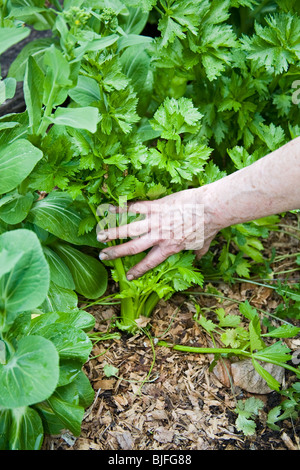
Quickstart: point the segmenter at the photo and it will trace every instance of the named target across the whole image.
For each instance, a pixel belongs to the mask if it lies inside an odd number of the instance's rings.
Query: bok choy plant
[[[80,432],[84,409],[93,402],[94,394],[88,379],[82,370],[82,366],[88,359],[92,346],[86,332],[93,328],[95,321],[93,316],[83,311],[43,313],[38,307],[45,301],[50,282],[50,271],[40,243],[33,231],[25,229],[16,229],[0,235],[0,257],[1,261],[0,280],[0,385],[1,389],[0,406],[0,448],[12,450],[35,450],[40,448],[43,442],[44,433],[54,434],[67,428],[77,436]]]

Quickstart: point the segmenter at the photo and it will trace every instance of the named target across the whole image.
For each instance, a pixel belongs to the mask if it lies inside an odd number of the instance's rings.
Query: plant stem
[[[149,317],[157,304],[159,302],[160,298],[156,292],[152,292],[150,296],[147,299],[144,306],[144,316]]]
[[[121,300],[121,322],[119,325],[121,329],[129,330],[133,330],[135,327],[135,315],[133,306],[133,302],[132,298],[125,298]],[[125,271],[123,263],[120,258],[113,260],[114,266],[118,274],[119,283],[120,289],[120,293],[128,287],[128,282]]]
[[[182,345],[177,345],[179,344],[173,345],[168,343],[164,341],[160,341],[156,344],[159,346],[167,347],[176,350],[184,352],[188,352],[204,354],[208,353],[209,354],[231,354],[240,355],[248,357],[251,357],[251,352],[243,350],[244,349],[224,348],[205,348],[188,346]]]
[[[211,293],[203,292],[199,292],[184,291],[180,292],[183,294],[198,295],[210,296],[219,298],[224,300],[228,300],[235,303],[241,304],[244,302],[239,300],[230,298],[231,297],[227,297],[220,295]],[[276,320],[281,322],[290,326],[293,326],[289,322],[283,319],[277,317],[277,316],[270,313],[259,308],[255,308],[265,316],[273,318]],[[267,285],[261,284],[257,284],[267,287],[271,287],[269,288],[276,289],[274,288],[276,287]]]
[[[300,241],[300,237],[293,234],[289,232],[283,230],[279,230],[276,232],[281,233],[282,233],[294,238]]]
[[[131,330],[135,329],[135,317],[133,305],[133,300],[130,298],[121,299],[121,322],[118,322],[120,329]],[[118,258],[112,261],[114,267],[117,272],[119,281],[120,291],[124,290],[128,288],[128,282],[125,271],[122,259]],[[85,198],[91,210],[94,215],[98,224],[100,220],[95,207],[88,201],[88,197],[86,195]]]
[[[279,262],[284,260],[285,259],[299,256],[300,254],[300,252],[296,252],[296,253],[289,254],[278,256],[274,258],[273,262]]]

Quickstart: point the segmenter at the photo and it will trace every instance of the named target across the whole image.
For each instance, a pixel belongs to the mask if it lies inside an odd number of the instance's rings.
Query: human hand
[[[208,219],[205,207],[205,188],[196,188],[178,192],[155,201],[142,201],[130,203],[125,209],[130,213],[140,214],[145,216],[142,220],[138,220],[131,223],[99,231],[97,238],[99,242],[109,242],[113,240],[131,238],[131,240],[119,245],[111,246],[101,250],[100,259],[105,260],[111,260],[121,257],[137,254],[151,248],[143,260],[128,271],[126,279],[130,280],[140,277],[149,270],[157,266],[170,256],[183,250],[195,250],[198,258],[207,252],[211,242],[218,230],[207,225]],[[117,212],[123,213],[124,209],[113,208]]]

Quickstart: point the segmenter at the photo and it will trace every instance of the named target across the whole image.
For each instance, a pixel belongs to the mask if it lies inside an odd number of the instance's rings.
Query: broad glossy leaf
[[[95,393],[88,378],[82,370],[80,370],[80,371],[73,383],[76,387],[79,395],[79,404],[85,408],[86,408],[91,405],[94,399],[95,395]]]
[[[60,387],[48,400],[48,403],[54,412],[57,416],[64,424],[65,428],[69,429],[75,436],[79,435],[81,431],[81,424],[84,414],[84,408],[78,405],[79,398],[78,393],[76,387],[71,384],[64,387]]]
[[[49,121],[57,125],[67,126],[79,129],[83,129],[87,130],[92,133],[95,133],[97,129],[97,125],[99,121],[99,112],[97,108],[90,106],[85,107],[75,108],[66,108],[58,107],[53,115],[49,119]]]
[[[85,245],[95,247],[100,247],[96,240],[96,234],[90,233],[79,236],[78,233],[78,228],[83,218],[84,218],[77,209],[70,195],[58,191],[54,191],[45,198],[39,201],[34,204],[28,216],[28,221],[53,234],[62,240],[69,242],[75,245]]]
[[[12,231],[6,232],[0,235],[0,251],[5,250],[11,254],[16,253],[15,263],[7,273],[0,278],[0,300],[2,308],[6,313],[6,325],[12,324],[18,313],[37,308],[45,299],[49,286],[49,268],[42,251],[40,243],[37,237],[33,232],[26,229],[20,229]],[[21,253],[21,258],[17,255]]]
[[[21,223],[25,219],[28,214],[33,203],[34,197],[32,193],[27,193],[26,195],[22,195],[17,193],[15,193],[6,204],[2,205],[1,204],[3,197],[0,201],[0,218],[8,224],[13,225]]]
[[[26,68],[24,80],[24,95],[28,113],[29,117],[29,124],[32,129],[33,134],[37,132],[41,121],[42,109],[43,92],[44,78],[44,73],[38,65],[33,57],[29,57]]]
[[[70,270],[75,283],[75,290],[80,294],[87,298],[94,299],[98,298],[103,295],[107,287],[107,272],[103,264],[96,259],[86,254],[67,244],[57,244],[53,247],[57,253],[63,260]]]
[[[11,27],[13,28],[5,27],[1,27],[0,30],[0,55],[5,51],[15,44],[16,44],[26,38],[30,33],[30,29],[26,27],[27,28],[19,27]]]
[[[16,188],[31,172],[37,163],[43,156],[42,152],[28,141],[24,139],[19,139],[7,145],[0,146],[0,172],[1,176],[0,183],[0,194],[6,193]]]
[[[61,104],[65,101],[68,93],[68,88],[72,86],[72,82],[69,78],[70,74],[70,66],[67,60],[59,49],[58,49],[52,44],[46,51],[44,55],[44,66],[46,70],[44,83],[43,98],[43,103],[52,106],[52,108]]]
[[[9,450],[40,450],[44,436],[44,431],[42,421],[37,411],[29,407],[23,407],[12,410],[12,422],[9,431]]]
[[[51,282],[63,288],[68,289],[75,290],[75,285],[70,271],[66,264],[63,261],[50,247],[44,246],[43,249],[44,254],[49,265]],[[0,215],[1,217],[1,210]]]
[[[38,330],[38,334],[52,342],[55,346],[60,358],[80,360],[84,365],[88,358],[92,348],[92,344],[85,332],[76,328],[71,328],[68,326],[61,323],[52,323],[54,324],[46,325]]]
[[[31,405],[47,399],[55,390],[59,376],[59,356],[57,351],[52,342],[40,336],[28,336],[21,339],[18,343],[17,348],[14,354],[5,365],[0,364],[0,387],[1,391],[0,400],[0,406],[8,408],[18,408]]]
[[[89,51],[96,51],[98,52],[107,48],[113,44],[119,39],[119,35],[115,34],[113,34],[108,36],[91,40],[83,43],[83,45],[75,49],[74,53],[76,57],[73,62],[80,60],[81,60],[85,53]]]
[[[39,335],[39,330],[45,326],[55,323],[62,324],[71,328],[75,328],[80,329],[87,332],[93,329],[95,324],[95,320],[94,316],[87,312],[83,310],[78,310],[71,312],[60,312],[58,311],[46,313],[32,319],[31,324],[31,332]]]
[[[42,311],[46,313],[51,312],[62,311],[66,312],[78,309],[77,308],[78,302],[77,294],[71,289],[66,289],[57,285],[50,281],[50,287],[43,303],[39,307]]]
[[[26,110],[25,112],[21,113],[17,113],[7,114],[1,117],[0,118],[0,146],[6,146],[11,143],[22,138],[26,138],[28,133],[28,123],[29,125],[28,114]]]
[[[9,430],[11,425],[12,419],[12,410],[8,409],[4,409],[0,410],[0,450],[8,450],[9,448]]]
[[[42,39],[33,40],[24,46],[21,51],[16,58],[12,63],[9,68],[8,77],[12,77],[19,81],[23,81],[24,79],[25,71],[27,63],[29,57],[31,57],[40,65],[42,64],[43,54],[45,50],[51,46],[52,42],[52,38],[40,38]]]
[[[6,101],[7,99],[11,99],[14,97],[16,88],[16,80],[13,78],[7,78],[3,80],[0,80],[0,105]]]
[[[82,106],[88,106],[95,102],[100,100],[100,91],[99,84],[92,78],[80,75],[76,86],[70,90],[69,95],[74,101]]]
[[[58,386],[59,387],[67,385],[75,380],[77,376],[81,370],[82,366],[82,362],[78,360],[61,358],[60,361],[60,365],[59,370],[60,370]]]
[[[140,35],[144,28],[147,22],[149,14],[142,9],[138,7],[133,8],[129,6],[128,9],[129,14],[121,15],[119,20],[120,24],[124,31],[128,35],[132,34],[136,35]]]
[[[0,278],[5,274],[12,270],[17,263],[19,261],[23,254],[21,251],[17,252],[10,252],[5,248],[3,248],[0,252]]]

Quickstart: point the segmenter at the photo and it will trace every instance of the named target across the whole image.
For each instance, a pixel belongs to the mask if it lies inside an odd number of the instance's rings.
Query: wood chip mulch
[[[194,298],[202,308],[213,309],[221,306],[231,313],[238,312],[238,301],[247,300],[255,307],[271,313],[282,300],[274,290],[246,282],[229,285],[222,282],[215,286],[227,300],[201,295],[192,298],[179,293],[168,301],[160,301],[150,320],[150,327],[148,335],[142,332],[134,336],[122,334],[120,339],[98,342],[93,349],[93,358],[84,367],[95,391],[95,401],[86,412],[80,436],[76,438],[66,431],[59,436],[47,436],[42,449],[49,450],[198,450],[300,450],[300,420],[287,419],[280,423],[280,431],[273,431],[266,424],[267,412],[281,402],[281,396],[275,392],[255,395],[266,404],[256,420],[256,434],[247,437],[236,429],[235,423],[237,416],[235,410],[237,401],[254,395],[236,386],[225,386],[210,369],[212,358],[205,355],[186,353],[155,345],[156,338],[172,343],[206,347],[210,345],[210,338],[194,319],[195,309]],[[274,233],[264,243],[268,252],[275,246],[277,254],[299,251],[300,241],[283,233]],[[118,306],[94,306],[90,311],[96,316],[96,331],[107,331],[112,318],[118,315]],[[107,363],[118,368],[118,378],[105,376],[104,367]],[[295,259],[288,259],[280,266],[274,267],[278,272],[295,267]],[[289,348],[297,350],[300,346],[300,338],[287,339]],[[283,386],[288,388],[295,379],[292,374],[286,373]],[[299,282],[299,272],[295,271],[289,278]],[[293,224],[297,218],[289,215],[288,222]],[[293,322],[300,327],[299,322]]]

